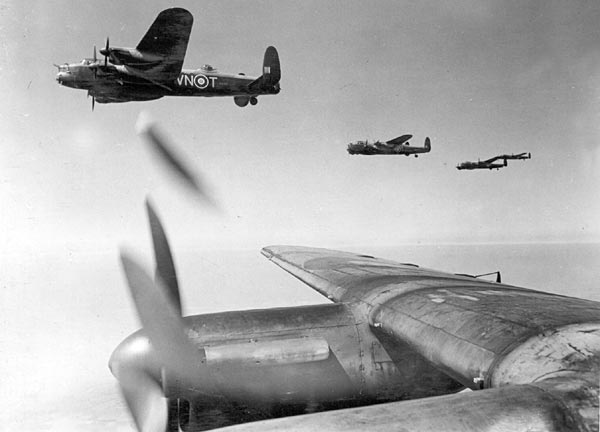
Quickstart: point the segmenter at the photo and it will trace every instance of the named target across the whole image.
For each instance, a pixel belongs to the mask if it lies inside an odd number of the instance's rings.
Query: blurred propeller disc
[[[193,191],[195,195],[216,208],[216,204],[202,183],[183,162],[179,156],[174,152],[173,147],[161,132],[157,124],[150,117],[146,112],[142,112],[139,116],[136,125],[136,129],[139,135],[143,138],[159,157],[162,162],[166,165],[168,169],[188,187]]]
[[[144,371],[137,371],[128,369],[119,372],[118,378],[122,393],[136,424],[138,431],[143,432],[165,432],[168,419],[168,399],[164,397],[161,385],[148,374]]]
[[[206,382],[207,371],[204,366],[205,360],[204,350],[193,345],[189,339],[179,312],[173,305],[166,288],[160,278],[154,281],[128,253],[121,251],[121,260],[123,268],[137,312],[146,334],[160,361],[175,378],[188,382],[195,382],[197,378],[201,379]]]
[[[161,222],[147,197],[146,205],[153,243],[156,265],[156,278],[160,278],[168,289],[167,293],[170,298],[172,305],[176,308],[180,316],[182,313],[182,309],[177,277],[175,267],[168,240]]]

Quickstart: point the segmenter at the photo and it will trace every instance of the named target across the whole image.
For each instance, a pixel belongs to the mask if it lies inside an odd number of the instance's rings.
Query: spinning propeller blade
[[[109,38],[107,35],[106,41],[105,48],[99,52],[104,55],[104,66],[107,67],[107,58],[110,53],[109,42]]]
[[[93,53],[93,62],[94,64],[93,68],[94,74],[94,79],[98,78],[97,77],[97,67],[98,69],[97,60],[97,52],[96,47],[94,44]]]
[[[167,400],[164,396],[160,383],[155,380],[147,372],[128,369],[119,374],[118,378],[122,393],[139,432],[163,432],[167,430],[168,412],[168,407]]]
[[[205,365],[206,354],[203,348],[194,345],[189,338],[185,324],[181,316],[181,302],[175,268],[167,237],[162,224],[150,201],[146,198],[146,204],[156,260],[156,276],[154,280],[127,252],[121,251],[121,262],[131,295],[144,330],[133,345],[125,340],[114,352],[109,363],[111,370],[119,382],[124,397],[138,429],[141,432],[165,432],[169,420],[168,403],[165,393],[171,383],[184,382],[188,385],[201,386],[214,393],[214,385]],[[148,349],[144,352],[144,340],[149,342]]]
[[[137,132],[142,137],[161,159],[171,172],[179,178],[186,185],[200,198],[214,207],[216,207],[215,203],[207,189],[202,183],[173,151],[173,147],[161,132],[156,123],[149,118],[148,114],[142,112],[139,116],[136,125]]]
[[[87,95],[88,99],[91,95],[92,99],[92,111],[94,111],[95,103],[95,97],[88,89]]]
[[[188,337],[182,320],[178,310],[173,305],[167,290],[161,279],[154,281],[136,261],[128,253],[121,251],[121,258],[122,265],[134,303],[145,332],[161,364],[167,369],[169,374],[189,382],[195,381],[197,377],[206,375],[206,370],[202,367],[205,359],[204,349],[193,346]]]
[[[171,302],[180,315],[182,314],[182,309],[175,267],[168,240],[163,227],[149,199],[146,199],[146,205],[153,243],[156,263],[156,270],[155,279],[160,279],[164,284]]]
[[[113,373],[118,379],[123,395],[140,432],[165,432],[168,419],[168,409],[167,400],[163,392],[163,388],[166,382],[181,382],[194,383],[198,379],[207,380],[207,372],[204,366],[206,356],[204,350],[193,345],[188,337],[182,318],[172,303],[169,292],[161,278],[153,280],[129,254],[122,251],[121,256],[122,265],[132,297],[145,333],[150,343],[151,353],[155,355],[164,376],[162,384],[149,366],[153,361],[147,358],[143,362],[127,361],[127,352],[120,353],[118,347],[111,359],[110,365]]]

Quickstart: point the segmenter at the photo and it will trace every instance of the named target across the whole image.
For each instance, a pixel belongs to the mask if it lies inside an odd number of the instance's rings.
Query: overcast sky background
[[[272,243],[297,243],[321,246],[444,242],[587,241],[600,239],[600,160],[598,152],[600,135],[600,5],[595,2],[532,1],[527,2],[465,1],[448,2],[401,2],[183,1],[176,4],[189,9],[195,18],[184,67],[196,68],[207,62],[223,71],[260,75],[263,50],[271,44],[278,48],[282,65],[281,94],[259,98],[257,107],[238,108],[231,98],[164,98],[154,102],[98,105],[94,113],[84,91],[58,86],[52,63],[75,62],[92,55],[93,45],[102,46],[107,35],[113,46],[135,46],[161,9],[175,5],[166,1],[81,3],[73,1],[2,3],[2,31],[0,185],[4,250],[114,247],[115,242],[146,237],[142,201],[150,192],[174,237],[197,248],[198,240],[210,247],[257,247]],[[203,172],[225,214],[205,213],[169,180],[134,132],[134,122],[142,109],[155,116],[193,167]],[[405,133],[414,133],[413,145],[421,145],[426,135],[432,137],[432,152],[419,158],[348,156],[345,144],[357,139],[389,139]],[[511,162],[503,171],[456,171],[457,162],[517,152],[532,152],[532,160]]]
[[[128,244],[149,260],[150,245],[143,201],[150,194],[165,224],[175,252],[187,313],[322,302],[321,298],[257,255],[199,254],[193,251],[238,248],[256,251],[268,244],[295,244],[373,252],[373,248],[405,244],[476,243],[599,242],[600,233],[600,3],[593,1],[259,1],[101,2],[0,0],[0,190],[1,324],[10,331],[0,333],[0,366],[9,372],[2,383],[0,423],[14,430],[132,430],[105,363],[119,340],[138,327],[117,263],[117,245]],[[188,8],[195,18],[184,67],[192,69],[208,63],[224,72],[259,75],[265,47],[277,46],[282,64],[281,94],[259,98],[258,106],[238,108],[231,98],[164,98],[153,102],[97,105],[94,113],[84,91],[58,86],[53,63],[78,62],[110,38],[112,46],[135,46],[160,11],[173,5]],[[507,282],[597,299],[598,248],[566,247],[558,256],[547,249],[460,249],[404,249],[403,256],[382,255],[452,271],[479,273],[501,269]],[[209,184],[223,212],[208,211],[172,180],[135,133],[134,124],[142,109],[154,116],[188,162]],[[387,140],[406,133],[414,134],[414,146],[431,136],[432,152],[418,158],[349,156],[346,143],[362,139]],[[459,171],[454,167],[461,161],[531,151],[532,160],[512,161],[501,171]]]

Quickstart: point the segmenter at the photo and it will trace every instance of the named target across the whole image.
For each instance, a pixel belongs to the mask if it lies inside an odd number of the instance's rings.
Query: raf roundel
[[[194,76],[194,84],[197,88],[202,89],[206,89],[209,83],[209,82],[208,78],[204,75],[200,74]]]

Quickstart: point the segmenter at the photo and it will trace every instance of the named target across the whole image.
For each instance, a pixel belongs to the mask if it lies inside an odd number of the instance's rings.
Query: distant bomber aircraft
[[[474,162],[468,161],[461,163],[455,167],[459,170],[489,169],[499,169],[507,166],[507,160],[522,160],[531,158],[531,153],[522,153],[515,155],[504,155],[496,156],[487,160]],[[494,163],[498,160],[503,160],[503,163]]]
[[[193,18],[190,12],[181,8],[162,10],[136,48],[110,47],[108,37],[105,48],[99,51],[104,57],[104,62],[98,61],[95,46],[93,58],[86,58],[81,63],[58,65],[57,81],[62,85],[88,91],[88,96],[92,96],[92,110],[95,102],[106,103],[153,100],[166,96],[233,96],[235,103],[240,107],[257,104],[257,95],[278,94],[280,90],[279,83],[281,75],[280,64],[277,50],[273,47],[268,47],[264,55],[263,74],[259,77],[250,77],[242,73],[236,74],[220,73],[209,64],[195,70],[184,70],[182,67],[193,22]]]
[[[352,155],[356,154],[367,155],[404,155],[408,156],[414,154],[417,158],[419,153],[428,153],[431,149],[431,142],[428,136],[425,140],[424,147],[414,147],[409,145],[408,140],[412,138],[412,135],[407,134],[385,142],[376,141],[371,143],[367,141],[359,141],[355,143],[350,143],[347,149],[348,153]]]

